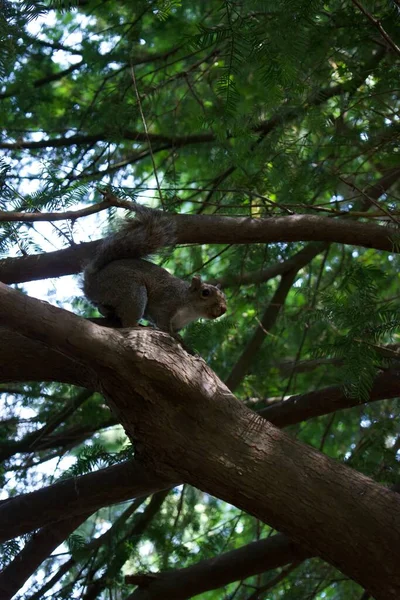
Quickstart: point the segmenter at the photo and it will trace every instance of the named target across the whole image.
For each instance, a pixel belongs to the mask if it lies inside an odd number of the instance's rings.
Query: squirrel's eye
[[[202,296],[204,297],[208,297],[210,294],[210,290],[208,289],[203,289],[201,293]]]

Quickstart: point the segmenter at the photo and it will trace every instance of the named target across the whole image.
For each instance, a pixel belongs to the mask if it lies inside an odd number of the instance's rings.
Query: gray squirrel
[[[83,290],[87,298],[97,307],[101,314],[119,323],[124,327],[136,327],[141,318],[147,319],[159,329],[176,336],[179,330],[198,318],[215,319],[226,313],[226,298],[223,292],[216,286],[202,282],[200,277],[194,276],[190,284],[172,275],[160,266],[143,259],[165,246],[174,246],[176,239],[175,225],[173,219],[164,212],[136,205],[136,219],[127,219],[119,230],[105,239],[100,245],[93,260],[84,268],[83,283]]]

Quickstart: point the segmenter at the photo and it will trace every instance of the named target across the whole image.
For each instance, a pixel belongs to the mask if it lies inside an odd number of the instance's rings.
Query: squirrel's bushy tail
[[[106,238],[101,244],[96,253],[96,257],[86,266],[84,274],[85,279],[95,273],[114,260],[125,259],[135,259],[144,258],[156,252],[162,247],[175,245],[176,239],[176,229],[173,218],[160,211],[138,206],[135,219],[127,219],[116,233]]]

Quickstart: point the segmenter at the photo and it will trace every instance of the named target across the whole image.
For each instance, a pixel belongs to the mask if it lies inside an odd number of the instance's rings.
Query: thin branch
[[[110,544],[110,540],[114,539],[119,534],[121,527],[131,516],[145,501],[146,497],[135,499],[115,521],[111,527],[97,538],[93,538],[90,542],[86,543],[82,550],[90,555],[93,555],[95,551],[106,544]],[[64,575],[78,563],[77,559],[71,556],[45,584],[36,592],[30,596],[25,600],[42,600],[46,592],[50,590]]]
[[[283,272],[280,283],[259,324],[253,336],[247,345],[239,359],[232,369],[230,374],[227,379],[226,384],[232,390],[236,389],[245,376],[255,356],[259,350],[266,336],[275,323],[282,307],[300,269],[307,265],[323,249],[320,244],[311,245],[297,254],[291,262],[292,268]]]
[[[297,561],[288,566],[286,569],[284,569],[264,585],[259,587],[255,592],[250,595],[246,600],[260,600],[260,598],[265,598],[264,593],[269,590],[270,590],[282,581],[301,564],[300,561]]]
[[[382,36],[393,50],[400,56],[400,49],[398,45],[393,41],[389,35],[382,26],[379,20],[375,19],[372,14],[371,14],[356,0],[352,0],[353,4],[355,4],[359,9],[371,22],[378,30]]]
[[[140,97],[136,81],[135,72],[132,63],[130,68],[133,84],[138,105],[142,121],[146,136],[153,167],[153,171],[156,181],[156,183],[159,194],[161,204],[163,204],[163,197],[161,189],[154,157],[146,121],[144,114]]]
[[[319,106],[332,97],[338,96],[357,88],[380,62],[386,54],[385,49],[380,49],[360,70],[360,74],[355,75],[351,81],[326,88],[322,88],[307,99],[303,106]],[[91,144],[97,142],[111,140],[105,131],[94,135],[74,135],[69,137],[48,139],[36,141],[1,142],[0,148],[13,150],[24,149],[32,149],[66,147],[79,144]],[[213,133],[202,133],[184,136],[171,137],[158,134],[145,133],[126,130],[121,133],[121,138],[129,140],[157,143],[166,143],[175,148],[193,144],[214,142],[216,138]],[[303,110],[288,109],[284,107],[276,113],[274,117],[259,124],[252,129],[257,133],[261,133],[265,136],[279,126],[292,121],[302,114]],[[218,177],[222,180],[226,179],[228,175],[228,171]],[[230,175],[236,167],[229,167]]]
[[[339,179],[348,186],[359,192],[367,201],[375,206],[384,214],[397,225],[399,225],[400,221],[389,211],[380,203],[376,201],[376,199],[371,196],[365,191],[358,187],[354,182],[350,182],[341,176],[339,176]],[[351,216],[352,214],[350,211],[349,213]]]
[[[69,147],[73,145],[89,145],[97,142],[112,141],[106,132],[88,135],[78,134],[67,137],[54,138],[34,141],[4,142],[0,143],[0,148],[12,150]],[[152,143],[160,143],[177,148],[191,144],[208,143],[216,140],[214,135],[209,133],[202,133],[190,135],[173,137],[160,134],[145,133],[137,131],[132,131],[126,130],[121,133],[121,137],[126,140],[130,140],[136,142],[148,142],[150,138]]]
[[[30,540],[26,543],[23,549],[0,573],[0,596],[2,600],[10,600],[42,563],[72,532],[84,522],[91,513],[70,517],[55,524],[48,525],[32,536]]]
[[[323,243],[310,243],[293,256],[281,262],[276,263],[262,270],[251,272],[244,272],[237,275],[233,274],[213,280],[212,283],[218,283],[224,288],[236,286],[259,284],[286,273],[297,267],[300,264],[306,264],[318,254],[323,252],[327,248],[327,244]]]
[[[120,571],[123,565],[126,561],[125,553],[118,552],[119,547],[129,538],[138,543],[141,537],[157,514],[169,493],[169,490],[162,490],[152,496],[151,500],[142,513],[137,514],[132,526],[128,530],[122,540],[116,545],[114,555],[101,577],[91,582],[88,587],[86,594],[81,596],[82,600],[95,600],[108,584],[114,573]],[[104,567],[104,563],[101,563],[96,570]]]
[[[33,87],[37,88],[52,82],[57,81],[63,78],[76,70],[80,69],[86,62],[82,60],[78,63],[76,63],[67,68],[63,70],[49,75],[38,79],[33,82]],[[8,98],[16,95],[16,90],[1,93],[0,96],[0,100]]]
[[[99,203],[94,204],[79,210],[73,211],[73,210],[62,212],[24,212],[4,211],[0,211],[0,222],[12,222],[16,221],[25,222],[50,221],[69,220],[76,221],[76,219],[97,213],[116,205],[107,201],[103,201]]]
[[[95,433],[118,424],[117,419],[108,412],[102,421],[95,424],[77,425],[64,429],[59,433],[57,433],[43,437],[36,443],[33,449],[29,444],[18,446],[18,453],[27,453],[40,452],[57,448],[63,451],[73,448],[92,436]],[[8,444],[0,444],[0,448],[7,448]],[[4,453],[1,450],[1,455]]]

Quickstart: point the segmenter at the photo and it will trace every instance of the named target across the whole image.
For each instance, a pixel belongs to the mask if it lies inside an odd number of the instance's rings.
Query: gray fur
[[[192,321],[201,317],[214,319],[222,315],[226,310],[226,300],[224,294],[215,286],[202,283],[199,277],[194,277],[190,284],[172,275],[160,266],[142,259],[166,246],[173,246],[176,240],[174,221],[164,213],[140,207],[138,219],[128,219],[118,232],[106,238],[99,248],[95,257],[85,268],[83,288],[85,294],[103,315],[118,319],[124,327],[132,327],[137,325],[139,320],[144,317],[160,329],[173,334]]]

